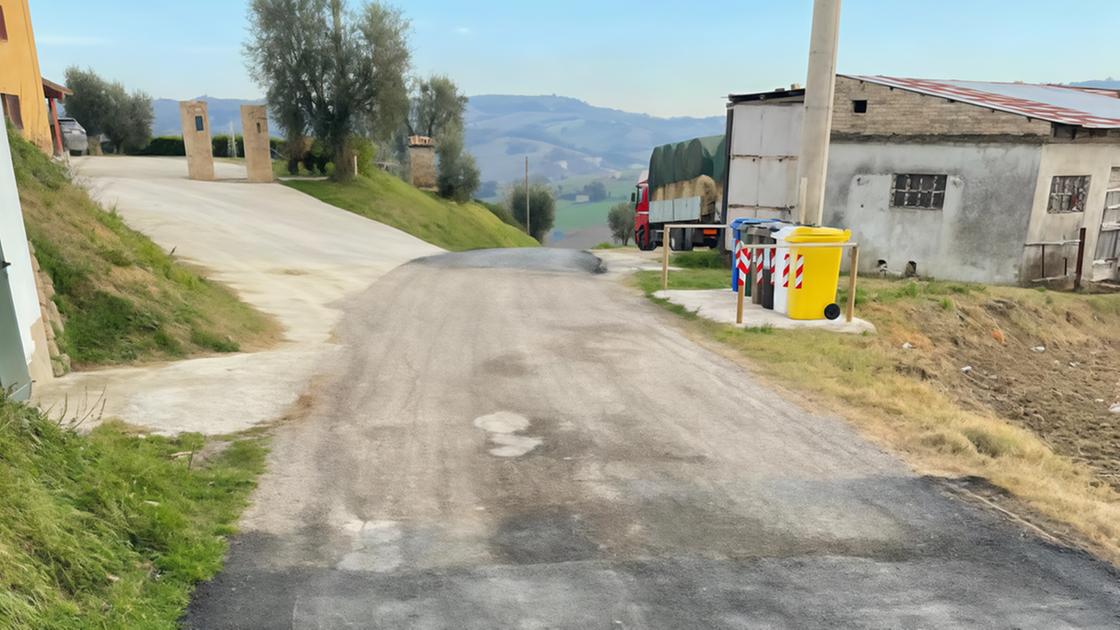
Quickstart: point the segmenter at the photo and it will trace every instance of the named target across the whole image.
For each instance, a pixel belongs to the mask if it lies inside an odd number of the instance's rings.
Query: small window
[[[868,106],[868,100],[853,100],[852,103],[853,108],[853,112],[857,114],[863,114],[867,112]]]
[[[1090,176],[1054,176],[1052,180],[1047,209],[1047,213],[1078,213],[1084,211],[1090,182]]]
[[[894,174],[891,192],[891,207],[938,210],[943,209],[947,182],[947,175],[930,174]]]
[[[196,114],[195,119],[195,125],[196,131],[203,132],[205,128],[204,125],[204,120],[202,116]]]
[[[24,128],[22,119],[20,99],[18,95],[4,94],[0,94],[0,105],[2,108],[4,117],[11,121],[14,127],[20,131]]]
[[[256,131],[259,135],[262,131],[261,126],[261,123],[260,122],[256,122]]]
[[[8,36],[5,19],[4,17],[3,6],[0,6],[0,41],[8,41]]]

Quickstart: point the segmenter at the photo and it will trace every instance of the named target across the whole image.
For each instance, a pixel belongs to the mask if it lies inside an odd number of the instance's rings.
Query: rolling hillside
[[[643,168],[653,146],[687,138],[720,133],[726,124],[723,115],[704,118],[663,118],[594,106],[576,99],[557,96],[530,96],[484,95],[471,97],[467,112],[467,146],[482,169],[482,179],[504,183],[519,178],[523,172],[525,155],[530,157],[532,173],[555,180],[584,175],[609,175],[618,171]],[[719,113],[719,102],[713,102],[713,111]]]
[[[483,95],[471,97],[467,111],[467,148],[475,157],[482,172],[482,180],[503,184],[522,177],[525,155],[530,158],[533,173],[554,181],[579,176],[609,176],[619,171],[645,168],[652,148],[657,145],[688,138],[720,133],[726,125],[722,114],[706,118],[664,118],[594,106],[576,99],[558,96]],[[227,132],[231,121],[240,130],[239,106],[261,100],[223,99],[200,96],[208,102],[212,131],[217,134]],[[153,135],[181,135],[177,100],[157,99],[153,104],[155,112]],[[722,106],[714,99],[713,112],[718,114]],[[272,124],[273,133],[278,136],[279,130]]]

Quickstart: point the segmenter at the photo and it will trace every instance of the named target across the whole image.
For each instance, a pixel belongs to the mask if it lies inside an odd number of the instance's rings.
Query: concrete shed
[[[876,76],[838,75],[825,197],[825,224],[849,228],[862,247],[862,271],[879,269],[956,280],[1007,284],[1068,281],[1076,270],[1079,232],[1086,230],[1082,266],[1087,280],[1117,280],[1120,231],[1120,92],[1053,85],[910,79]],[[757,178],[755,208],[749,194],[738,194],[747,207],[728,207],[728,220],[741,215],[797,217],[797,185],[788,178],[795,169],[801,128],[775,115],[781,107],[803,108],[804,90],[779,90],[774,92],[731,96],[728,108],[734,135],[759,139],[760,149],[752,158],[776,163],[768,176]]]

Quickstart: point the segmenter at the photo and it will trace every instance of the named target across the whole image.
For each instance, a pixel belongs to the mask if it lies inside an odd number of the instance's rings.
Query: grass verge
[[[86,436],[62,429],[35,409],[0,398],[0,584],[0,627],[13,629],[70,628],[175,628],[195,583],[211,578],[221,567],[227,540],[265,462],[265,447],[262,438],[233,439],[221,452],[202,463],[195,455],[206,443],[201,435],[185,434],[175,438],[139,435],[118,423],[103,423]]]
[[[53,298],[65,320],[65,332],[58,337],[60,348],[79,367],[180,358],[194,354],[250,349],[265,346],[279,335],[278,324],[239,300],[227,287],[211,282],[179,262],[142,234],[129,228],[117,213],[103,210],[83,189],[71,182],[67,172],[14,132],[9,132],[13,153],[13,162],[27,231],[42,268],[49,274],[57,290]]]
[[[1067,361],[1060,349],[1085,356],[1083,344],[1106,338],[1103,331],[1120,324],[1120,296],[1053,295],[1027,289],[930,282],[862,281],[860,316],[875,322],[880,334],[856,336],[809,330],[754,330],[710,322],[652,295],[660,286],[660,272],[638,272],[633,282],[651,299],[688,320],[683,325],[699,338],[714,342],[756,365],[761,378],[776,380],[818,406],[843,415],[875,441],[901,454],[920,473],[955,477],[980,476],[1024,502],[1050,522],[1070,528],[1097,553],[1115,563],[1120,562],[1120,494],[1107,476],[1108,459],[1086,460],[1081,442],[1062,439],[1062,425],[1073,413],[1068,395],[1049,423],[1038,423],[1042,413],[1019,417],[1013,409],[1055,393],[1031,390],[1032,386],[1054,387],[1053,365]],[[727,270],[687,269],[670,274],[670,286],[677,289],[726,287]],[[1108,415],[1106,401],[1116,394],[1099,393],[1092,412]],[[1086,389],[1085,374],[1071,374],[1070,389]],[[993,377],[975,378],[991,360]],[[1007,406],[1000,406],[999,387],[1006,387]],[[1100,425],[1086,420],[1075,435]],[[1118,436],[1114,427],[1107,430],[1114,444]]]
[[[432,244],[454,251],[488,248],[539,246],[536,241],[519,229],[505,222],[485,207],[475,202],[461,204],[441,199],[436,196],[419,190],[387,173],[376,172],[367,176],[363,175],[345,183],[331,181],[287,180],[285,184],[324,202],[400,229]]]

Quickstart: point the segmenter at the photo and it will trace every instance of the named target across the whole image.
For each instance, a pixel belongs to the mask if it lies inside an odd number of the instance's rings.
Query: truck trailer
[[[641,249],[650,251],[666,241],[673,250],[687,250],[696,245],[719,246],[723,249],[731,249],[729,230],[676,228],[666,237],[664,225],[684,223],[729,225],[736,218],[768,218],[796,221],[799,192],[796,182],[798,169],[798,147],[804,110],[804,89],[796,86],[767,93],[730,96],[727,107],[726,134],[660,146],[653,150],[648,171],[640,177],[635,194],[635,239]]]
[[[709,228],[679,228],[666,235],[665,225],[686,223],[701,224],[723,223],[723,211],[724,183],[726,179],[726,156],[725,135],[693,139],[657,147],[652,153],[648,169],[639,180],[633,197],[635,204],[635,239],[640,249],[651,250],[666,242],[674,250],[690,250],[697,245],[713,247],[719,244],[721,230]]]

